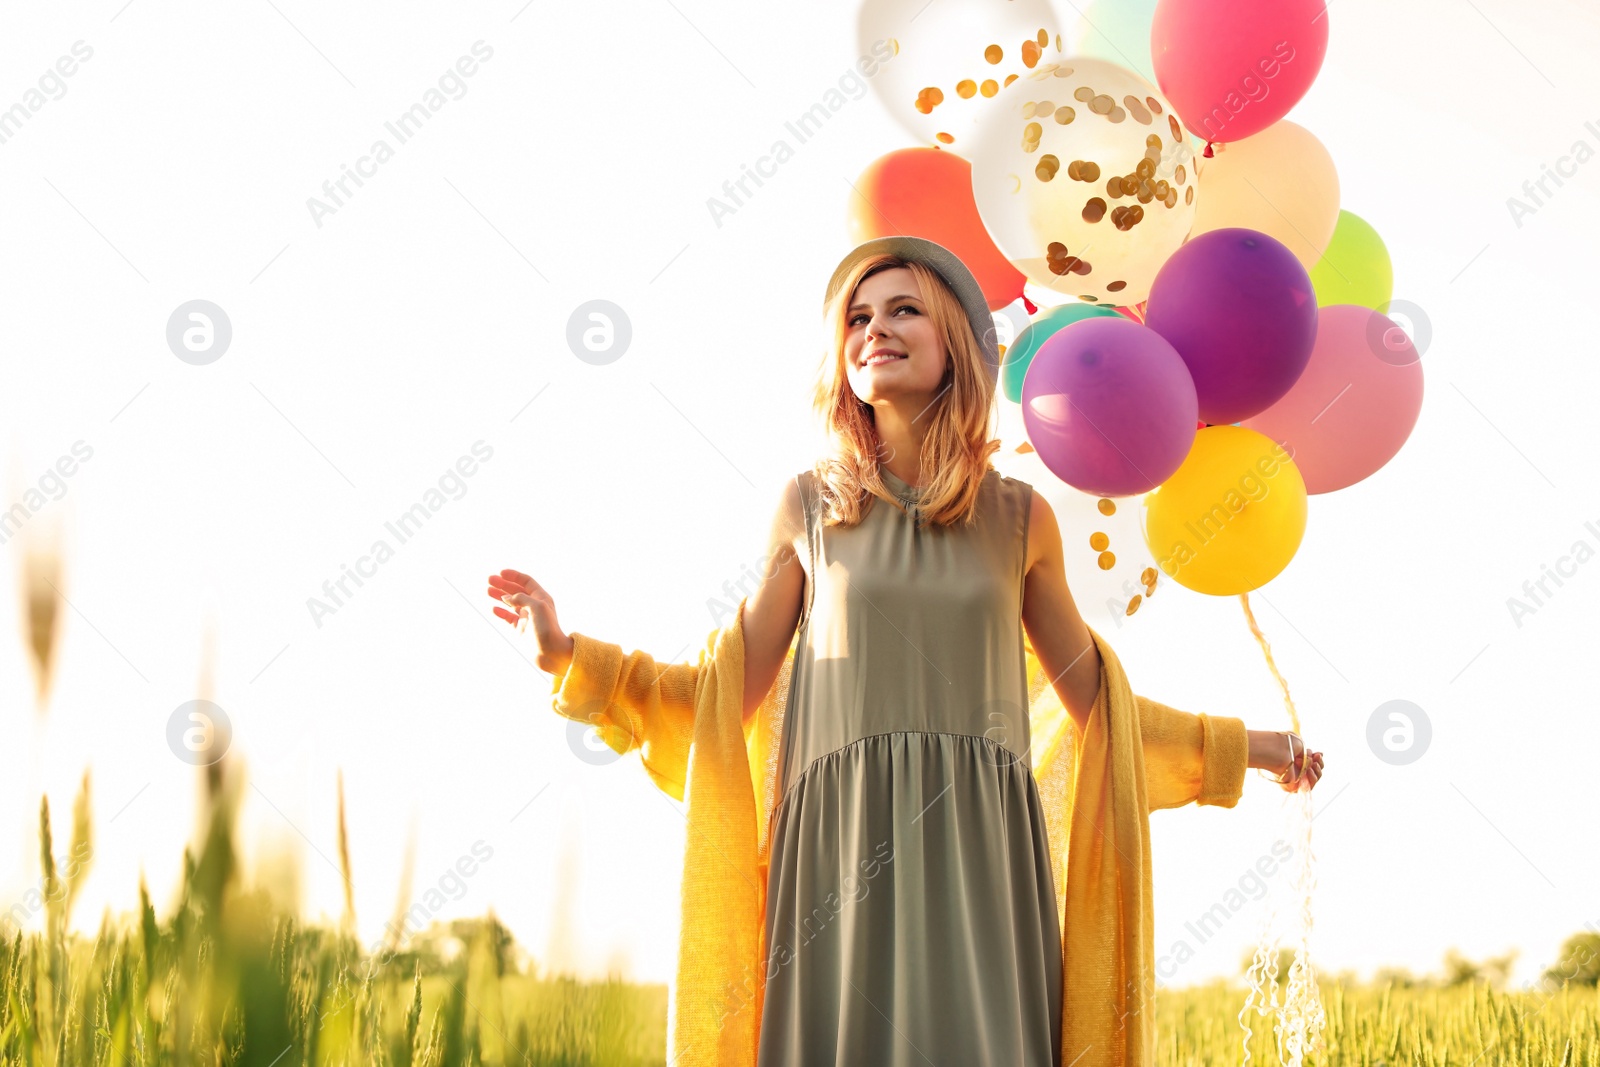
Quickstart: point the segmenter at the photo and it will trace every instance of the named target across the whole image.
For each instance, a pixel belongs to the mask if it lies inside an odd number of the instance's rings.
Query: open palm
[[[570,663],[572,652],[572,639],[560,628],[552,596],[529,575],[512,569],[503,569],[497,574],[489,576],[487,594],[502,603],[492,610],[497,615],[524,633],[531,624],[538,647],[535,664],[548,673],[558,673]]]

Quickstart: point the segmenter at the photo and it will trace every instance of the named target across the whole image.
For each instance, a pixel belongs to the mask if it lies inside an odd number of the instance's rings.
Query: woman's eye
[[[866,317],[864,313],[859,313],[850,319],[848,325],[853,326],[858,324]],[[901,305],[893,309],[897,312],[901,310],[908,310],[917,314],[917,309],[911,305]]]

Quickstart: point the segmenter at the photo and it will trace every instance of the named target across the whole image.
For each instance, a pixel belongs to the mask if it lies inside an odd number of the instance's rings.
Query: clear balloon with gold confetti
[[[1003,88],[983,117],[968,155],[973,165],[973,188],[978,210],[997,247],[1035,286],[1086,302],[1126,307],[1145,299],[1159,269],[1188,236],[1199,198],[1192,151],[1177,116],[1155,87],[1131,70],[1103,60],[1060,55]]]
[[[1026,482],[1051,505],[1061,535],[1067,583],[1084,617],[1101,632],[1111,633],[1129,624],[1156,593],[1160,573],[1143,537],[1138,501],[1102,497],[1078,490],[1052,474],[1028,442],[1018,405],[1001,399],[998,435],[1003,445],[991,460],[1001,474]]]
[[[857,45],[861,56],[891,56],[875,65],[867,82],[890,115],[924,146],[945,147],[967,158],[966,146],[976,128],[977,118],[1008,83],[1031,71],[1048,54],[1061,53],[1061,33],[1066,22],[1043,0],[965,0],[959,3],[928,4],[927,0],[864,0],[857,17]]]

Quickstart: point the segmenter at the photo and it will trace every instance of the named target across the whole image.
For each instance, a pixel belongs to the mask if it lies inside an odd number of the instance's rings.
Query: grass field
[[[354,943],[325,930],[298,928],[288,917],[256,912],[244,897],[229,903],[239,914],[230,934],[209,933],[188,902],[173,922],[157,923],[148,909],[138,929],[53,944],[41,934],[16,937],[0,950],[0,1063],[38,1065],[249,1064],[253,1065],[360,1064],[430,1067],[476,1064],[637,1065],[664,1064],[666,987],[535,979],[504,969],[494,921],[456,923],[451,932],[466,944],[447,964],[420,953],[397,954],[372,971]],[[1324,984],[1327,1051],[1307,1063],[1334,1065],[1491,1065],[1600,1067],[1600,1006],[1595,987],[1570,985],[1555,994],[1496,993],[1481,981],[1447,988],[1381,988]],[[1240,987],[1219,985],[1157,994],[1159,1064],[1170,1067],[1241,1063]],[[1250,1063],[1277,1064],[1270,1032],[1257,1025]]]
[[[15,931],[0,947],[0,1065],[130,1067],[160,1064],[255,1065],[262,1067],[357,1064],[427,1067],[486,1064],[563,1065],[643,1065],[664,1063],[666,987],[536,977],[520,972],[510,936],[492,916],[434,926],[374,952],[338,930],[300,925],[261,892],[240,890],[234,875],[230,803],[218,803],[201,855],[186,854],[182,895],[166,917],[159,920],[141,882],[140,916],[116,924],[107,915],[95,940],[65,933],[65,920],[87,864],[55,864],[47,808],[41,809],[44,931]],[[1593,984],[1570,983],[1546,992],[1498,993],[1481,980],[1440,987],[1353,986],[1323,978],[1326,1052],[1307,1061],[1326,1065],[1491,1065],[1600,1067],[1600,995]],[[1240,986],[1217,985],[1158,993],[1159,1063],[1171,1067],[1243,1063]],[[75,813],[71,857],[90,856],[86,789]],[[1258,1019],[1250,1053],[1253,1064],[1277,1064],[1271,1031]]]

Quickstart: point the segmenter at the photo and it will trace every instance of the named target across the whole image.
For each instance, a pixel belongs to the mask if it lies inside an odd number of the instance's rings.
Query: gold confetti
[[[1118,230],[1125,231],[1131,230],[1143,218],[1143,209],[1138,205],[1119,205],[1111,211],[1111,219],[1113,224]]]
[[[997,44],[991,44],[985,49],[984,56],[987,62],[992,65],[1000,63],[1003,57],[1003,49]]]
[[[1109,538],[1107,534],[1097,531],[1091,535],[1089,542],[1091,548],[1098,552],[1107,549],[1109,545]]]
[[[1109,551],[1105,551],[1100,554],[1098,558],[1098,564],[1101,570],[1110,570],[1115,564],[1115,554]]]
[[[1116,510],[1116,505],[1114,501],[1108,498],[1100,498],[1097,504],[1098,509],[1102,515],[1109,516],[1115,514]]]
[[[1039,180],[1048,182],[1053,179],[1059,168],[1059,161],[1057,157],[1049,153],[1041,157],[1035,169],[1035,173]]]
[[[1101,221],[1107,210],[1107,205],[1105,201],[1097,196],[1087,201],[1082,210],[1082,216],[1086,222],[1095,223]]]
[[[1058,275],[1077,274],[1082,275],[1090,273],[1092,265],[1078,257],[1069,255],[1067,247],[1059,242],[1050,242],[1047,248],[1047,265],[1052,272]]]
[[[1097,181],[1100,175],[1100,170],[1097,164],[1091,161],[1075,160],[1069,165],[1068,176],[1073,180],[1082,181],[1091,183]]]
[[[916,99],[915,106],[918,111],[925,115],[930,114],[933,108],[943,102],[943,92],[936,87],[928,87],[920,91]]]
[[[1069,124],[1075,119],[1075,110],[1071,107],[1065,105],[1057,109],[1054,116],[1057,123],[1063,125]]]

